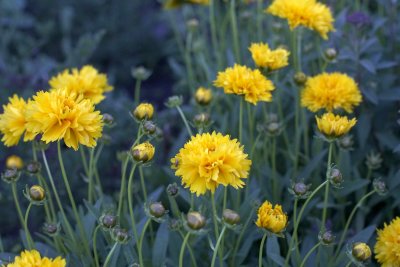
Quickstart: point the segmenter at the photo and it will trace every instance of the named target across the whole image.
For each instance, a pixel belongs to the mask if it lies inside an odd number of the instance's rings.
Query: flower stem
[[[135,87],[134,100],[135,105],[138,105],[140,101],[140,93],[142,80],[140,79],[136,79]]]
[[[192,265],[195,267],[197,267],[197,265],[195,257],[192,249],[189,243],[186,244],[188,245],[186,245],[189,251],[190,257],[191,257]],[[179,230],[179,232],[182,238],[183,242],[184,242],[185,237],[182,232],[182,231]]]
[[[93,236],[93,246],[94,258],[96,267],[100,267],[99,262],[98,254],[97,249],[97,233],[101,226],[99,225],[97,225],[94,231]]]
[[[257,0],[257,35],[258,41],[262,42],[262,16],[263,18],[262,10],[263,0]]]
[[[28,218],[30,210],[32,206],[32,202],[30,202],[27,209],[25,213],[24,224],[24,228],[27,242],[28,246],[28,250],[29,248],[30,250],[34,248],[34,244],[30,233],[29,231],[28,224]]]
[[[211,193],[211,197],[212,207],[213,217],[214,231],[216,240],[218,239],[219,235],[218,222],[217,217],[218,219],[216,205],[215,201],[215,197],[214,193]],[[218,254],[219,252],[220,262],[220,266],[223,266],[223,261],[221,252],[219,249]]]
[[[276,138],[272,138],[272,154],[271,158],[272,172],[272,179],[273,197],[274,201],[277,202],[279,197],[279,193],[278,182],[276,172]]]
[[[16,182],[14,182],[11,184],[12,188],[12,192],[14,200],[15,205],[16,207],[18,216],[22,227],[24,226],[24,219],[21,208],[19,202],[17,192]]]
[[[179,258],[179,267],[183,267],[183,261],[184,251],[190,235],[190,231],[189,233],[188,231],[185,237],[181,246]]]
[[[235,260],[237,251],[238,251],[239,247],[240,244],[244,234],[252,218],[253,213],[253,209],[252,208],[251,212],[248,217],[244,225],[241,230],[241,231],[237,240],[233,251],[231,264],[232,266]]]
[[[38,172],[37,176],[39,183],[39,185],[43,186],[46,192],[46,201],[44,204],[46,215],[50,222],[51,221],[52,222],[56,220],[57,218],[51,194],[49,187],[46,181],[40,172],[39,174]]]
[[[103,267],[107,267],[109,263],[116,248],[118,244],[119,243],[115,242],[112,248],[108,254],[104,264]]]
[[[139,172],[141,183],[141,185],[143,193],[144,202],[147,203],[147,193],[145,185],[144,176],[142,166],[139,166]]]
[[[222,68],[221,55],[219,49],[218,39],[217,35],[216,24],[215,18],[216,20],[215,13],[215,0],[210,0],[209,11],[209,18],[210,24],[211,38],[213,49],[217,61],[217,65],[218,69]]]
[[[322,218],[321,227],[321,231],[322,233],[325,229],[325,226],[327,214],[327,210],[329,191],[329,186],[330,182],[326,183],[325,188],[324,200]],[[329,145],[328,159],[326,175],[326,182],[327,180],[328,182],[330,173],[332,161],[333,143],[332,141]]]
[[[236,62],[240,64],[241,59],[240,58],[240,46],[238,34],[238,28],[236,14],[236,2],[235,0],[231,0],[230,3],[230,17],[231,21],[232,33],[233,42],[235,58]]]
[[[243,104],[244,100],[242,99],[240,99],[239,116],[239,124],[238,128],[239,134],[239,141],[241,144],[242,140],[242,136],[243,120]]]
[[[192,135],[193,137],[193,135],[192,131],[184,114],[182,110],[179,106],[176,106],[177,109],[183,121],[188,132],[191,138]]]
[[[214,267],[215,266],[215,262],[217,254],[218,251],[219,253],[219,247],[222,240],[223,240],[224,234],[226,230],[226,226],[225,225],[222,229],[222,230],[219,236],[216,244],[214,248],[213,256],[212,258],[211,267]]]
[[[303,267],[307,261],[307,260],[311,255],[321,244],[322,243],[317,243],[316,245],[312,247],[308,253],[306,255],[302,261],[300,267]]]
[[[117,217],[121,219],[121,215],[124,198],[125,194],[126,180],[126,172],[129,161],[129,157],[127,156],[122,165],[122,171],[121,186],[119,196],[118,208],[117,213]]]
[[[138,234],[135,221],[133,209],[132,196],[133,198],[132,188],[133,176],[135,169],[137,165],[138,164],[134,163],[131,169],[130,175],[128,181],[128,202],[130,217],[133,230],[133,233],[136,241],[140,239],[138,239]],[[138,252],[139,254],[139,251]]]
[[[262,238],[259,250],[259,253],[258,266],[261,267],[263,266],[263,255],[264,245],[267,238],[267,233],[264,233],[263,238]]]
[[[139,260],[140,266],[145,266],[143,261],[142,248],[144,236],[147,228],[150,224],[151,223],[151,219],[147,219],[147,220],[142,230],[142,231],[139,242]]]
[[[91,205],[93,201],[94,185],[93,176],[94,152],[95,149],[94,148],[90,148],[90,154],[88,170],[88,184],[89,182],[88,189],[88,201]]]

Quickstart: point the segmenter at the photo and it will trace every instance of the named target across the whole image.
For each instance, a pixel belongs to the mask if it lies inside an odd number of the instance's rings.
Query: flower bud
[[[1,174],[1,178],[6,182],[8,183],[17,182],[20,176],[20,172],[15,168],[11,169],[7,169]]]
[[[202,229],[205,225],[206,224],[206,220],[204,216],[198,212],[194,211],[192,211],[187,214],[187,225],[193,230],[198,230]]]
[[[177,196],[179,192],[179,188],[177,184],[175,183],[168,185],[166,190],[168,194],[169,195],[173,197],[176,197]]]
[[[168,225],[170,230],[172,231],[176,231],[180,229],[182,225],[182,222],[180,220],[172,218],[172,219],[169,220],[169,224]]]
[[[105,125],[110,126],[112,125],[114,121],[114,117],[111,115],[107,113],[104,113],[103,116],[103,121]]]
[[[299,86],[303,86],[306,82],[307,80],[307,76],[302,72],[297,72],[294,76],[293,78],[295,83]]]
[[[319,233],[318,237],[320,242],[324,245],[331,245],[334,241],[336,237],[334,236],[332,232],[328,230],[329,231],[322,232],[324,233]]]
[[[223,221],[230,225],[235,225],[239,223],[240,221],[240,215],[236,212],[230,209],[225,209],[223,212]]]
[[[26,171],[30,174],[34,175],[40,172],[41,170],[41,163],[37,161],[33,161],[29,162],[26,166]]]
[[[155,133],[156,131],[156,126],[154,122],[150,121],[145,121],[143,125],[144,132],[147,134],[151,135]]]
[[[29,188],[29,196],[31,200],[36,202],[40,202],[44,200],[45,200],[46,196],[45,191],[42,186],[36,185],[34,185]]]
[[[133,116],[138,120],[140,121],[144,120],[148,120],[152,119],[154,112],[154,108],[152,104],[146,103],[142,103],[138,105],[133,112]]]
[[[153,145],[147,142],[143,143],[131,148],[131,153],[134,160],[140,162],[144,163],[149,161],[154,157],[155,149]]]
[[[378,194],[382,196],[386,195],[387,191],[386,183],[380,178],[375,178],[373,182],[373,187]]]
[[[289,192],[295,196],[297,198],[304,199],[302,198],[307,198],[310,193],[309,189],[310,187],[310,185],[306,185],[305,183],[301,182],[295,182],[297,183],[292,183],[292,185],[290,189],[289,187]]]
[[[280,123],[276,122],[271,122],[267,124],[266,127],[267,134],[270,136],[278,136],[282,131],[282,125]]]
[[[131,74],[135,79],[143,81],[148,79],[150,77],[151,73],[152,72],[142,66],[141,66],[131,69]]]
[[[193,31],[194,31],[198,28],[199,24],[199,21],[196,19],[191,19],[189,20],[188,20],[186,24],[188,29],[188,30]]]
[[[164,207],[161,203],[157,202],[150,204],[149,209],[150,215],[154,216],[156,218],[160,218],[164,216],[166,212],[165,208]]]
[[[368,261],[371,257],[372,254],[371,251],[370,247],[365,243],[359,242],[357,242],[353,244],[352,249],[352,256],[358,261],[363,262]]]
[[[366,164],[371,170],[375,170],[380,168],[383,161],[383,160],[380,153],[376,153],[372,152],[367,155]]]
[[[117,217],[115,215],[111,214],[103,214],[100,218],[99,220],[102,227],[108,229],[114,228],[117,224]]]
[[[195,99],[198,104],[203,105],[207,105],[211,102],[212,98],[212,93],[211,89],[208,89],[203,87],[199,87],[196,91],[195,95]]]
[[[194,125],[198,128],[204,128],[208,126],[209,126],[210,122],[210,115],[207,113],[202,113],[195,115],[195,116],[193,120],[194,121]]]
[[[170,97],[169,97],[166,103],[165,103],[167,107],[172,108],[174,108],[181,105],[183,101],[183,100],[182,96],[172,96]]]
[[[354,144],[353,137],[350,135],[346,135],[338,139],[338,143],[339,147],[345,150],[352,150],[353,144]]]
[[[50,223],[44,223],[42,228],[43,232],[50,236],[55,236],[60,232],[61,228],[60,224]]]
[[[334,60],[336,58],[337,54],[337,53],[336,49],[332,48],[327,48],[329,49],[326,49],[324,53],[326,58],[330,61]]]
[[[268,113],[267,116],[266,120],[268,124],[269,123],[274,123],[272,122],[278,123],[279,119],[278,114],[274,113]]]
[[[112,237],[114,241],[119,243],[124,244],[129,240],[129,235],[127,230],[119,227],[115,227],[112,232]]]
[[[336,187],[338,187],[342,184],[343,180],[342,174],[338,168],[334,167],[332,167],[329,172],[329,180],[332,185]]]
[[[7,169],[11,169],[16,168],[14,169],[21,170],[23,168],[24,164],[23,159],[18,156],[14,155],[10,155],[6,160],[6,167]]]

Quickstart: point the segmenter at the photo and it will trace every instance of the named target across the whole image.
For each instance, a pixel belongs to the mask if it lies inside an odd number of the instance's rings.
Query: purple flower
[[[358,11],[347,15],[346,20],[349,23],[353,24],[357,26],[361,26],[366,25],[370,23],[370,17],[365,13]]]

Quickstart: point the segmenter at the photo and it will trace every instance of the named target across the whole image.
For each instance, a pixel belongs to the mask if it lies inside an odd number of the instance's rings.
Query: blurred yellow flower
[[[138,105],[133,112],[134,117],[139,120],[144,120],[144,119],[148,120],[152,119],[154,112],[154,108],[152,104],[148,103],[142,103]]]
[[[327,33],[335,30],[333,25],[334,19],[328,6],[325,5],[314,0],[274,0],[272,4],[266,9],[266,12],[284,19],[287,19],[289,26],[292,30],[297,27],[302,26],[306,27],[319,33],[323,39],[327,39]]]
[[[328,138],[328,139],[333,138],[338,138],[348,133],[352,127],[357,123],[356,119],[354,118],[350,120],[345,116],[334,115],[333,113],[326,113],[319,117],[315,117],[317,122],[317,126],[320,132]]]
[[[207,105],[211,102],[212,98],[212,93],[211,89],[206,88],[202,87],[200,87],[196,90],[195,95],[195,99],[198,104],[203,105]]]
[[[40,253],[39,252],[35,250],[31,250],[31,251],[26,250],[22,252],[20,256],[16,256],[13,263],[11,263],[7,264],[7,267],[66,267],[66,262],[64,258],[58,257],[54,259],[52,259],[45,257],[41,257]]]
[[[23,168],[24,164],[23,159],[18,156],[14,155],[10,155],[12,156],[7,157],[6,162],[6,168],[11,169],[15,168],[19,170]]]
[[[167,0],[164,4],[164,8],[169,9],[171,9],[179,7],[185,4],[203,5],[208,5],[210,4],[210,0]]]
[[[12,146],[17,145],[21,137],[24,133],[26,129],[25,126],[25,117],[24,113],[26,108],[26,103],[24,99],[17,96],[18,95],[12,95],[14,96],[9,98],[9,102],[7,105],[3,105],[3,112],[0,116],[0,131],[3,136],[1,140],[4,144],[4,145],[9,147]]]
[[[83,94],[84,98],[91,100],[94,104],[98,104],[105,98],[104,93],[108,92],[113,90],[113,87],[109,85],[107,80],[107,76],[98,72],[94,67],[87,65],[79,70],[75,68],[71,71],[67,69],[55,76],[50,79],[49,83],[52,89],[66,89],[79,94]]]
[[[131,153],[134,160],[139,161],[144,163],[149,161],[153,158],[155,153],[155,149],[153,145],[152,144],[148,142],[144,142],[131,148]]]
[[[362,96],[356,83],[352,78],[345,74],[334,72],[336,73],[323,73],[311,78],[308,78],[304,88],[301,94],[301,105],[309,109],[310,111],[315,112],[321,109],[325,109],[328,111],[332,111],[335,109],[343,109],[349,113],[353,112],[354,107],[358,106],[362,100]]]
[[[285,229],[287,225],[288,219],[287,215],[283,212],[281,205],[276,204],[274,208],[271,203],[269,201],[265,201],[260,207],[258,210],[258,217],[256,223],[256,225],[260,228],[262,228],[276,234],[280,233]]]
[[[378,229],[377,232],[378,236],[377,237],[377,241],[374,248],[375,256],[376,260],[380,263],[382,267],[389,267],[400,266],[400,244],[399,240],[400,234],[400,217],[396,217],[388,226],[385,222],[383,229]]]
[[[270,70],[274,70],[282,68],[288,65],[288,59],[290,52],[285,49],[280,48],[273,50],[269,48],[268,44],[264,43],[252,43],[249,49],[251,53],[253,60],[258,67],[267,68]]]
[[[255,105],[259,101],[263,101],[268,102],[272,101],[272,96],[271,92],[275,89],[273,83],[264,76],[263,76],[259,70],[253,70],[245,66],[235,64],[233,68],[231,67],[227,68],[224,72],[219,72],[217,78],[214,82],[214,85],[217,87],[223,88],[226,94],[230,94],[243,95],[245,100]]]
[[[230,185],[237,189],[243,187],[244,183],[242,179],[247,178],[251,164],[251,160],[247,159],[248,155],[244,153],[242,145],[235,139],[231,140],[229,135],[224,136],[220,133],[210,133],[198,134],[192,137],[184,146],[175,157],[171,159],[171,168],[176,170],[174,175],[181,176],[183,185],[198,196],[204,194],[209,190],[213,193],[219,185],[227,186]]]
[[[26,110],[26,128],[32,133],[27,137],[31,140],[37,135],[41,135],[41,140],[47,143],[63,139],[67,146],[77,150],[80,144],[90,147],[95,147],[97,138],[102,137],[102,130],[103,126],[102,117],[99,111],[95,111],[95,108],[92,102],[75,93],[71,93],[67,90],[58,89],[49,92],[39,91],[28,104]]]

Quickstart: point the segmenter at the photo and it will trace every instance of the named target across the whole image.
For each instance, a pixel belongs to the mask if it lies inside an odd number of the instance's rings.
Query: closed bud
[[[11,169],[6,169],[1,175],[2,180],[8,183],[17,182],[20,176],[20,172],[15,168]]]
[[[99,220],[102,227],[108,229],[114,228],[117,224],[117,216],[116,216],[112,214],[103,214],[100,218]]]
[[[297,198],[299,199],[303,199],[308,197],[310,193],[309,189],[310,187],[310,185],[306,185],[305,183],[301,182],[295,182],[297,183],[292,183],[292,185],[290,189],[289,187],[289,192]]]
[[[149,209],[150,214],[156,218],[160,218],[164,216],[166,212],[165,208],[164,207],[161,203],[157,202],[150,204]]]
[[[338,143],[339,147],[345,150],[352,150],[353,144],[354,144],[353,137],[350,135],[346,135],[338,139]]]
[[[140,121],[144,120],[148,120],[152,119],[154,112],[154,108],[152,104],[146,103],[142,103],[138,105],[133,112],[133,116],[138,120]]]
[[[36,185],[34,185],[29,188],[29,196],[31,200],[35,202],[39,202],[44,201],[46,197],[45,191],[42,186]]]
[[[337,54],[337,53],[336,49],[332,48],[329,48],[325,50],[325,54],[324,52],[326,58],[330,61],[334,60],[336,58]]]
[[[168,194],[169,195],[173,197],[176,197],[177,196],[179,192],[179,188],[177,184],[175,183],[168,185],[166,190]]]
[[[367,155],[366,164],[371,170],[375,170],[380,168],[383,161],[383,160],[380,153],[376,153],[372,152]]]
[[[103,121],[105,125],[110,126],[112,125],[114,121],[114,117],[111,115],[107,113],[103,114]]]
[[[270,136],[278,136],[282,131],[282,127],[280,123],[276,122],[271,122],[267,124],[266,127],[267,134]]]
[[[6,168],[9,169],[14,169],[20,170],[24,167],[24,163],[22,159],[18,156],[14,155],[10,155],[6,160]]]
[[[336,237],[335,237],[331,231],[326,231],[324,232],[319,234],[318,237],[320,242],[324,245],[330,245],[334,242]]]
[[[210,123],[210,115],[207,113],[201,113],[196,115],[195,116],[193,120],[194,124],[197,128],[203,128],[207,127]]]
[[[112,231],[112,237],[114,241],[122,244],[126,244],[128,241],[130,237],[129,238],[129,234],[127,230],[119,227],[115,227]]]
[[[236,212],[230,209],[225,209],[223,212],[223,221],[230,225],[237,225],[240,221],[240,215]]]
[[[374,179],[373,184],[373,186],[375,190],[378,194],[382,196],[386,195],[388,190],[387,191],[386,183],[380,178],[376,178],[378,179]]]
[[[334,167],[333,167],[331,168],[330,169],[329,176],[329,180],[332,185],[336,187],[338,187],[342,184],[343,180],[343,178],[342,174],[338,168]]]
[[[26,171],[30,174],[34,174],[32,175],[39,173],[41,170],[41,163],[37,161],[33,161],[29,162],[26,166]]]
[[[293,78],[295,83],[299,86],[303,86],[306,82],[307,80],[307,76],[302,72],[297,72],[294,76]]]
[[[212,93],[211,89],[208,89],[203,87],[199,87],[196,91],[195,95],[195,99],[198,104],[203,105],[207,105],[211,102],[212,98]]]
[[[370,247],[365,243],[359,242],[357,242],[353,244],[352,249],[352,255],[357,261],[364,262],[368,261],[371,257],[372,254],[371,251]]]
[[[199,25],[199,21],[196,19],[192,19],[188,20],[186,24],[188,29],[191,31],[195,31],[198,27]]]
[[[153,145],[147,142],[145,142],[131,148],[131,152],[132,156],[135,161],[144,163],[149,161],[154,157],[155,149]]]
[[[267,116],[267,123],[278,123],[279,119],[278,115],[275,113],[268,113]]]
[[[150,77],[151,73],[152,72],[142,66],[141,66],[131,69],[131,74],[135,79],[143,81],[148,79]]]
[[[205,225],[206,224],[206,220],[204,216],[198,212],[194,211],[192,211],[187,214],[187,225],[193,230],[198,230],[202,229]]]
[[[181,105],[183,101],[182,97],[180,96],[172,96],[170,97],[169,97],[166,103],[165,103],[167,107],[172,108],[174,108]]]
[[[180,220],[172,218],[171,220],[170,218],[168,225],[170,230],[172,231],[176,231],[180,229],[182,225],[182,222]]]
[[[60,224],[50,223],[44,223],[42,228],[43,232],[50,236],[55,236],[60,232],[61,228]]]
[[[150,121],[145,121],[143,125],[144,132],[150,135],[154,134],[156,131],[156,126],[154,122]]]

